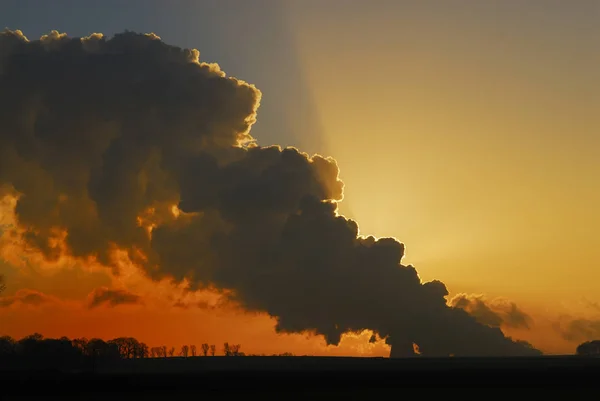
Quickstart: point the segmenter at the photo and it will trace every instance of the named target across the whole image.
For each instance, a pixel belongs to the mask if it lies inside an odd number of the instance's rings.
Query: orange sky
[[[166,345],[178,348],[185,344],[216,344],[219,351],[224,341],[241,345],[246,353],[269,354],[291,352],[296,354],[325,355],[366,355],[383,356],[389,354],[389,348],[381,341],[370,345],[369,340],[371,333],[350,334],[345,337],[339,347],[327,347],[323,339],[309,334],[278,335],[274,332],[275,321],[264,314],[249,314],[233,306],[218,306],[219,295],[212,291],[184,293],[183,289],[165,281],[157,283],[145,278],[136,267],[126,262],[121,265],[122,274],[115,278],[110,269],[101,266],[74,261],[67,257],[57,263],[45,263],[38,254],[25,252],[16,244],[5,245],[3,256],[14,263],[1,263],[0,272],[6,274],[9,287],[0,303],[0,318],[2,322],[2,334],[8,334],[17,338],[36,332],[49,337],[97,337],[108,339],[123,336],[132,336],[152,346]],[[107,302],[91,309],[90,304],[91,293],[99,288],[124,289],[141,297],[138,303],[112,306]],[[26,299],[31,293],[38,296]]]
[[[67,256],[56,262],[46,262],[38,252],[24,249],[20,241],[10,234],[15,225],[14,208],[16,199],[5,195],[0,203],[1,224],[6,230],[0,239],[0,273],[6,276],[8,288],[0,302],[0,319],[2,323],[2,333],[18,338],[37,332],[49,337],[97,337],[107,339],[123,336],[133,336],[151,346],[165,345],[178,348],[183,345],[216,344],[219,353],[224,342],[240,344],[246,353],[273,354],[288,352],[301,355],[348,355],[387,356],[390,348],[382,341],[369,344],[370,332],[353,334],[349,333],[338,347],[326,346],[324,339],[310,334],[278,334],[274,332],[275,320],[263,314],[250,314],[232,305],[218,305],[219,295],[213,291],[185,292],[183,287],[164,281],[157,283],[147,278],[122,255],[121,274],[115,277],[111,269],[92,263],[77,261]],[[112,306],[108,302],[90,308],[90,295],[99,288],[123,289],[140,297],[139,303]],[[36,297],[27,298],[32,292]]]
[[[157,283],[148,279],[121,254],[121,275],[114,276],[111,270],[97,264],[78,261],[66,256],[55,262],[46,262],[37,252],[23,249],[20,243],[10,236],[7,229],[2,238],[2,256],[5,261],[0,266],[0,272],[6,275],[9,286],[0,303],[0,316],[4,333],[18,338],[36,332],[49,337],[99,337],[107,339],[123,336],[133,336],[152,346],[165,345],[179,347],[185,344],[217,344],[219,348],[223,342],[239,343],[247,353],[268,354],[291,352],[295,354],[328,355],[387,356],[390,349],[382,340],[369,344],[370,332],[347,334],[338,347],[325,345],[324,338],[310,334],[278,334],[274,332],[275,321],[264,314],[250,314],[231,305],[219,304],[219,294],[213,291],[184,292],[185,283],[179,286],[165,281]],[[576,343],[563,340],[555,324],[569,322],[568,310],[581,310],[582,305],[564,305],[561,310],[526,310],[535,320],[531,330],[503,328],[506,334],[530,341],[542,350],[552,353],[571,353]],[[130,304],[112,305],[106,302],[92,308],[90,304],[92,293],[104,288],[123,290],[140,297],[138,302]],[[10,210],[15,200],[5,196],[2,210],[4,227],[13,227],[14,219]],[[598,307],[588,303],[588,312],[592,318]],[[564,316],[557,315],[562,311]]]

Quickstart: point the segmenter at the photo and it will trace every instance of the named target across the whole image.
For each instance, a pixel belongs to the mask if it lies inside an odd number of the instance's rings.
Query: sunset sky
[[[32,0],[4,0],[0,18],[0,27],[18,30],[33,41],[55,29],[74,38],[102,32],[107,37],[126,30],[157,35],[169,45],[200,50],[200,61],[216,63],[229,75],[255,85],[262,93],[257,119],[250,133],[260,145],[294,146],[304,152],[336,158],[345,192],[338,211],[359,224],[360,234],[395,238],[407,246],[403,264],[413,264],[423,281],[440,280],[448,286],[448,300],[459,294],[472,301],[481,300],[500,315],[513,303],[530,318],[528,325],[501,324],[504,334],[528,341],[545,353],[570,353],[583,341],[600,338],[600,237],[596,232],[600,224],[600,158],[600,2],[593,0],[472,1],[326,0],[103,1],[65,0],[55,3]],[[278,353],[388,356],[390,348],[381,341],[369,343],[370,333],[346,335],[338,347],[326,345],[321,335],[275,333],[275,321],[264,314],[219,304],[214,294],[186,292],[182,285],[154,281],[142,275],[128,260],[122,260],[120,276],[98,263],[84,263],[65,255],[52,264],[7,235],[17,223],[14,211],[17,200],[6,192],[0,205],[0,221],[4,234],[0,242],[0,273],[6,276],[7,289],[0,301],[0,334],[20,337],[37,331],[47,336],[100,337],[134,336],[152,346],[236,342],[248,353]]]

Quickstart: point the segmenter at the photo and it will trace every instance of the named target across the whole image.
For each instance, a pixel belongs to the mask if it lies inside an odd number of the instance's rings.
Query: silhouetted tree
[[[32,357],[36,354],[38,354],[41,349],[41,343],[43,339],[43,334],[35,333],[22,338],[18,341],[18,345],[19,353],[24,356],[28,357]]]
[[[158,347],[153,347],[150,349],[150,353],[151,357],[155,357],[157,358],[162,357],[166,357],[166,347],[162,346]]]
[[[197,350],[195,345],[191,345],[190,348],[192,358],[193,357],[197,356]]]
[[[593,356],[600,357],[600,340],[595,340],[589,341],[583,343],[578,346],[576,350],[576,354],[580,356]]]
[[[114,344],[117,348],[120,355],[122,359],[144,358],[148,357],[149,353],[147,345],[143,343],[139,343],[135,338],[129,337],[120,337],[109,341],[108,344]]]
[[[210,354],[211,356],[215,356],[216,350],[216,346],[214,345],[210,345]]]
[[[44,339],[39,342],[40,347],[38,351],[43,359],[49,363],[58,362],[61,364],[67,364],[76,363],[81,354],[77,349],[73,347],[70,340],[65,337],[58,339]]]
[[[0,357],[11,357],[17,354],[17,341],[12,338],[13,337],[7,336],[2,336],[4,337],[0,337]]]
[[[203,343],[201,346],[203,356],[207,356],[209,351],[209,344]]]
[[[120,357],[119,350],[115,343],[108,343],[101,339],[95,338],[88,340],[83,338],[84,342],[82,340],[83,352],[86,356],[96,357],[100,357],[104,355],[109,353],[108,349],[110,349],[114,352],[117,357]]]
[[[0,365],[12,367],[17,365],[25,367],[60,369],[95,369],[96,362],[122,359],[147,358],[151,353],[155,356],[167,356],[166,347],[155,347],[151,350],[146,344],[131,337],[120,337],[107,341],[97,338],[89,340],[85,338],[70,339],[66,337],[56,338],[45,338],[38,332],[16,341],[8,336],[0,337]],[[173,347],[171,354],[175,351]]]
[[[240,352],[241,345],[239,344],[230,344],[227,342],[224,343],[223,351],[225,356],[243,356],[244,354]]]
[[[169,348],[168,355],[169,353],[169,357],[173,357],[175,352],[175,348],[173,346],[170,350]]]
[[[3,342],[3,347],[11,354],[10,358],[21,364],[38,368],[73,368],[81,364],[84,355],[81,350],[74,346],[71,340],[66,337],[62,337],[58,339],[46,339],[40,334],[36,333],[25,337],[14,343],[11,339],[5,338]],[[13,351],[10,351],[11,347]]]
[[[133,350],[130,348],[128,340],[125,338],[114,338],[116,339],[109,340],[108,343],[117,348],[118,351],[121,358],[131,358],[133,354]]]
[[[229,348],[231,357],[232,356],[243,356],[243,353],[240,352],[241,345],[240,344],[236,344],[234,345],[230,345]]]
[[[89,342],[87,338],[76,338],[71,341],[72,344],[74,348],[78,349],[81,353],[85,355],[86,353],[87,347]]]
[[[136,349],[136,358],[148,358],[149,356],[149,348],[146,344],[142,342],[143,343],[139,343],[139,345]]]
[[[4,275],[0,275],[0,295],[6,288]]]
[[[186,345],[183,345],[181,349],[181,356],[186,357],[188,357],[189,349],[190,348]]]
[[[158,358],[162,357],[166,357],[166,355],[167,351],[165,346],[161,346],[159,347],[152,347],[150,351],[152,357],[156,357]]]
[[[87,344],[85,350],[85,355],[101,359],[117,359],[121,357],[118,346],[113,342],[105,342],[104,340],[96,338],[92,338]]]

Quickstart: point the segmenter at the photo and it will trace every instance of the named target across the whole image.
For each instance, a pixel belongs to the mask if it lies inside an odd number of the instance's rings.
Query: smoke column
[[[371,329],[392,344],[392,356],[411,356],[416,342],[422,355],[532,355],[540,353],[528,345],[505,337],[499,329],[480,324],[464,310],[447,306],[445,285],[438,281],[422,283],[414,267],[401,265],[405,246],[392,238],[359,237],[357,223],[337,214],[337,204],[344,196],[336,160],[316,155],[311,157],[293,148],[259,147],[250,134],[262,93],[252,85],[224,74],[217,65],[199,61],[199,52],[166,45],[154,34],[121,33],[109,39],[97,33],[85,38],[70,38],[55,31],[31,42],[19,30],[0,33],[0,185],[19,197],[15,208],[22,241],[53,261],[65,253],[82,260],[93,259],[119,271],[113,257],[115,249],[123,250],[152,279],[190,280],[193,290],[210,286],[226,290],[230,299],[249,311],[263,311],[277,319],[277,332],[311,331],[323,335],[328,344],[338,344],[344,332]]]

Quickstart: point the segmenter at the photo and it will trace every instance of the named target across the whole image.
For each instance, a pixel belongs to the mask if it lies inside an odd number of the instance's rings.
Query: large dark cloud
[[[52,259],[61,255],[55,237],[66,234],[65,247],[76,257],[93,257],[117,269],[110,256],[115,246],[126,251],[153,278],[189,279],[194,288],[209,286],[231,290],[231,299],[249,310],[263,311],[277,318],[279,332],[313,331],[324,335],[329,344],[337,344],[346,330],[373,329],[402,353],[415,342],[423,355],[504,355],[537,353],[531,348],[506,338],[499,329],[482,325],[462,309],[446,306],[447,289],[442,282],[422,283],[414,267],[400,264],[405,246],[393,239],[359,238],[357,223],[337,215],[337,202],[343,198],[343,188],[334,159],[303,154],[297,150],[255,146],[249,133],[262,94],[253,86],[225,75],[216,66],[198,62],[199,52],[170,47],[155,36],[126,33],[107,39],[100,35],[71,39],[54,32],[38,41],[28,41],[18,32],[7,31],[0,36],[0,182],[12,185],[21,195],[15,208],[20,226],[28,229],[23,239]],[[176,203],[182,213],[171,213]]]

